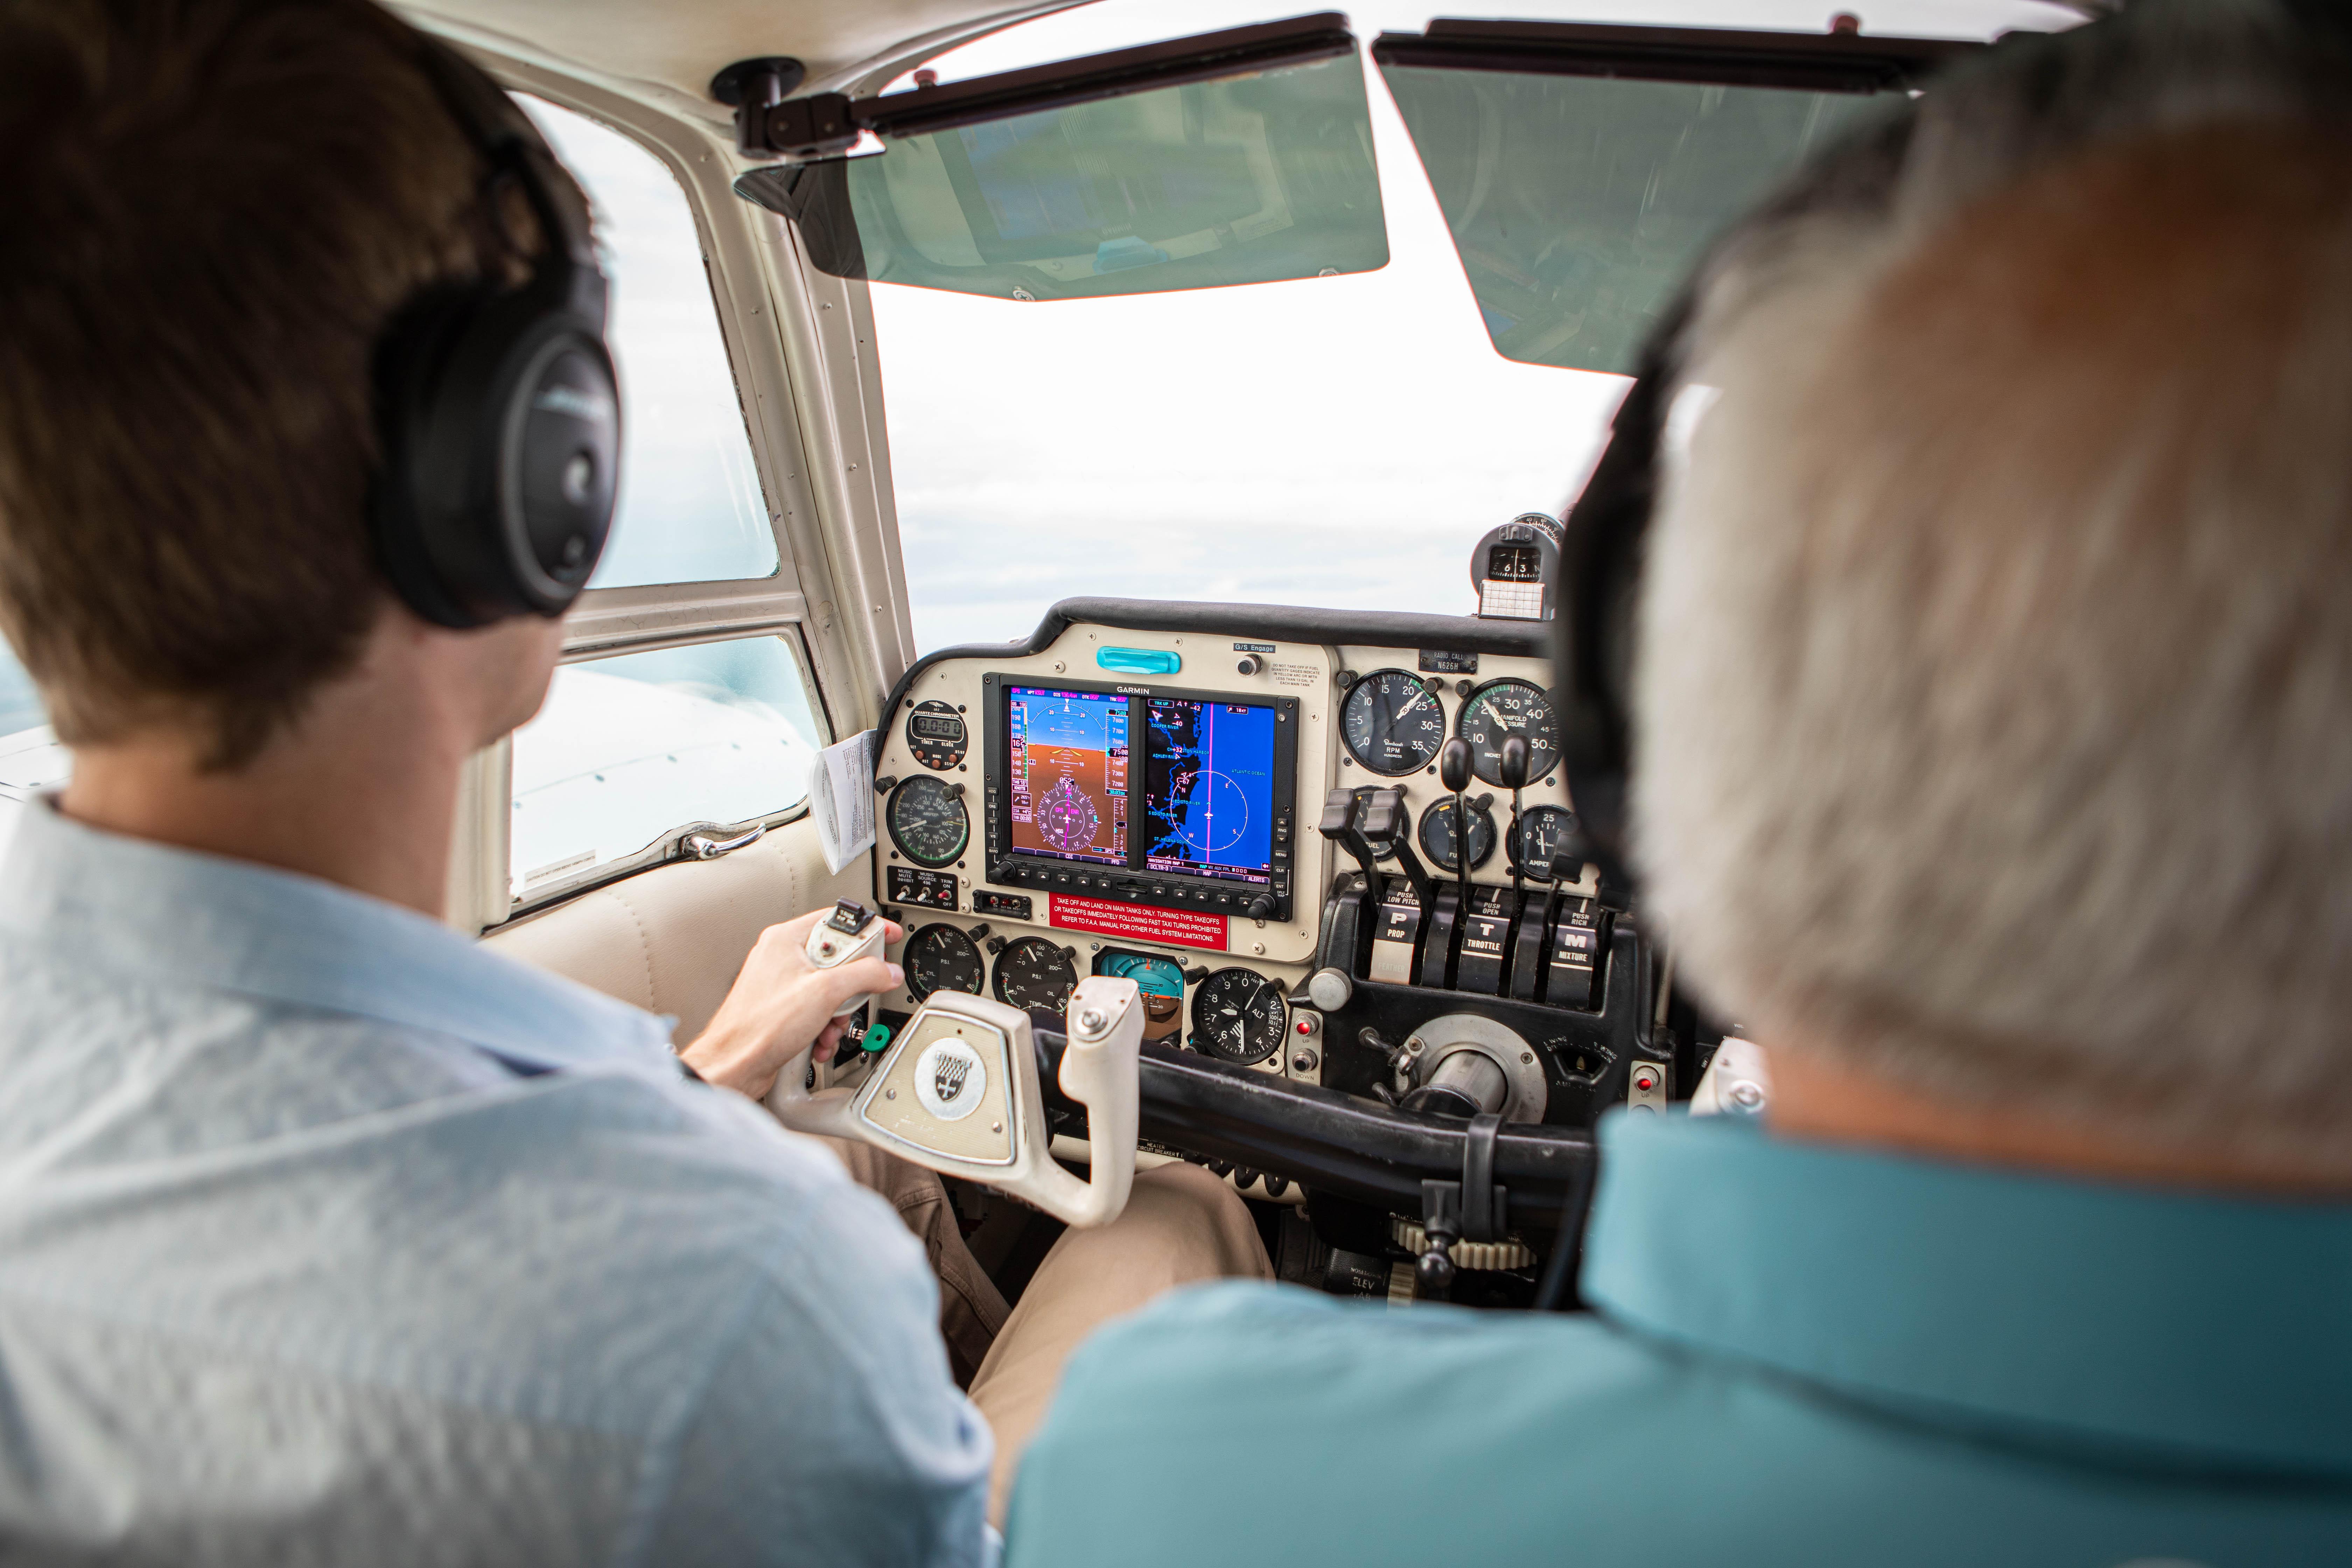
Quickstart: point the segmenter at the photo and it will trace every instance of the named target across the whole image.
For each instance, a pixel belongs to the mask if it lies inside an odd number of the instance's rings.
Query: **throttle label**
[[[1225,951],[1228,946],[1228,923],[1225,916],[1213,913],[1130,904],[1050,894],[1050,923],[1055,927],[1123,937],[1140,942]]]

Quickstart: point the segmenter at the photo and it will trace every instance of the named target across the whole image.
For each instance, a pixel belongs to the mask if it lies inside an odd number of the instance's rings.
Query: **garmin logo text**
[[[594,393],[560,384],[548,387],[541,391],[533,403],[534,409],[562,414],[585,421],[608,422],[612,416],[612,405],[609,400]]]
[[[1116,688],[1120,694],[1150,695],[1150,689],[1147,688],[1122,685]]]

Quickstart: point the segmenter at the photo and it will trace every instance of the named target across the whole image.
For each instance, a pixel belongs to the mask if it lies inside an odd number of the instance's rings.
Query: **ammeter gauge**
[[[1349,753],[1360,766],[1385,776],[1399,776],[1423,769],[1434,761],[1446,737],[1444,708],[1419,676],[1393,668],[1368,674],[1349,689],[1341,709],[1341,733]]]
[[[887,824],[896,848],[908,859],[923,867],[937,868],[952,864],[963,854],[970,837],[970,821],[958,788],[937,777],[925,774],[907,778],[893,790],[887,807]]]
[[[1195,990],[1192,1005],[1192,1046],[1197,1050],[1237,1065],[1249,1066],[1265,1060],[1282,1048],[1288,1018],[1280,981],[1238,966],[1213,971]]]
[[[1421,819],[1417,835],[1423,852],[1439,869],[1451,874],[1458,870],[1454,801],[1449,797],[1427,808]],[[1475,871],[1492,857],[1496,837],[1492,809],[1474,805],[1470,805],[1470,866]]]
[[[909,936],[900,955],[909,995],[918,1003],[940,990],[978,995],[983,989],[984,969],[980,949],[963,931],[944,921],[922,926]]]
[[[1492,681],[1474,691],[1461,708],[1458,733],[1472,746],[1474,773],[1481,780],[1497,787],[1503,784],[1499,752],[1504,740],[1512,733],[1524,736],[1530,751],[1528,779],[1540,781],[1556,768],[1559,755],[1553,711],[1545,691],[1526,680],[1507,679]]]
[[[1573,815],[1566,808],[1555,805],[1538,805],[1522,813],[1516,834],[1507,836],[1507,851],[1512,864],[1532,877],[1549,880],[1552,858],[1569,842],[1574,827]]]
[[[1008,944],[997,957],[992,988],[997,1000],[1032,1013],[1063,1014],[1078,977],[1071,954],[1064,947],[1043,937],[1024,937]]]

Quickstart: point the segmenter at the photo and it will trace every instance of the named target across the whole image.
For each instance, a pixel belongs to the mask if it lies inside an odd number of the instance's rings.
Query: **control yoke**
[[[1129,979],[1097,976],[1081,980],[1068,1001],[1068,1041],[1057,1075],[1062,1092],[1087,1108],[1091,1163],[1089,1179],[1080,1180],[1054,1161],[1030,1015],[984,997],[942,991],[929,996],[859,1085],[809,1092],[806,1050],[786,1064],[766,1102],[782,1124],[795,1131],[864,1141],[934,1171],[1002,1189],[1076,1227],[1098,1226],[1118,1218],[1128,1200],[1135,1167],[1138,1120],[1138,1052],[1145,1019],[1138,986]]]

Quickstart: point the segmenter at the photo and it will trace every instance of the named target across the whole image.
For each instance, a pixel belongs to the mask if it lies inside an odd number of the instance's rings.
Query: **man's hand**
[[[818,910],[766,929],[760,936],[730,991],[703,1033],[678,1054],[706,1081],[733,1089],[755,1100],[766,1097],[784,1064],[814,1041],[814,1060],[830,1061],[845,1026],[832,1015],[847,998],[865,993],[887,993],[904,982],[901,967],[877,957],[862,958],[826,971],[811,966],[804,951],[811,930],[831,911]],[[903,929],[887,921],[887,943],[903,940]]]

